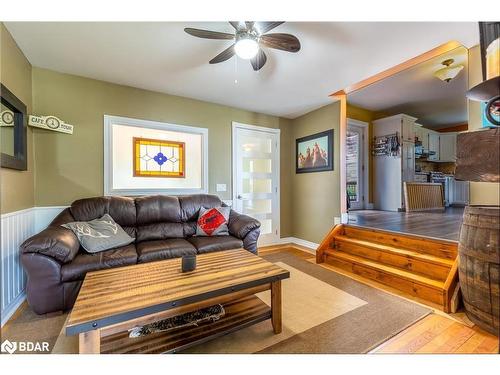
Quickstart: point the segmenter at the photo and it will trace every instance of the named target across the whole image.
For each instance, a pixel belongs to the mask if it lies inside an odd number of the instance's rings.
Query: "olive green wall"
[[[290,149],[291,161],[290,169],[291,173],[291,185],[292,189],[291,200],[293,209],[292,214],[292,232],[294,237],[314,242],[318,244],[333,226],[335,217],[340,217],[340,185],[339,142],[340,110],[339,103],[335,102],[292,120]],[[295,139],[327,130],[334,128],[334,171],[331,171],[295,174]]]
[[[470,205],[500,205],[500,184],[496,183],[480,182],[470,182]],[[479,44],[469,49],[469,78],[468,80],[470,88],[482,82],[481,60]],[[468,107],[469,116],[468,121],[468,131],[474,131],[481,128],[481,116],[480,103],[468,100]]]
[[[40,115],[54,115],[73,125],[75,134],[71,135],[35,129],[34,134],[36,148],[35,169],[35,206],[67,205],[77,198],[103,195],[103,114],[121,116],[209,128],[209,192],[215,194],[217,182],[227,184],[228,191],[224,193],[217,193],[223,199],[231,199],[231,137],[232,121],[256,125],[282,129],[285,137],[289,136],[287,132],[289,120],[182,97],[169,95],[56,72],[34,67],[33,72],[33,113]],[[282,233],[290,234],[290,223],[286,218],[281,225]],[[290,201],[286,188],[281,193],[282,202]],[[282,161],[281,171],[289,171],[286,159]],[[288,204],[281,204],[283,210],[289,217]],[[282,141],[282,150],[288,150],[288,145]]]
[[[0,81],[5,86],[26,105],[29,113],[31,112],[32,104],[32,69],[31,65],[17,45],[8,31],[2,23],[0,23]],[[1,194],[0,203],[1,213],[6,213],[28,208],[34,206],[34,193],[33,134],[31,129],[27,129],[28,137],[27,141],[28,155],[28,171],[20,171],[4,168],[0,169],[0,186]]]

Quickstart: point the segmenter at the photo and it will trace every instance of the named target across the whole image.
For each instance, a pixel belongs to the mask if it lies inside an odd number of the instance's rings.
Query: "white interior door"
[[[261,234],[259,238],[259,246],[278,242],[280,237],[279,232],[279,136],[279,129],[271,129],[236,123],[233,123],[233,207],[237,212],[254,217],[261,222]]]
[[[364,135],[366,127],[356,124],[355,125],[351,119],[348,123],[348,127],[346,137],[346,189],[348,198],[350,202],[350,210],[357,210],[365,208],[365,194],[365,151],[365,135]]]

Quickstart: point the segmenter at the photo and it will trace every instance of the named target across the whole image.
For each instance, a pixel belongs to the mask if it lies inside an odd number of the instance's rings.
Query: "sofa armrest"
[[[233,210],[231,210],[228,225],[229,230],[230,234],[242,240],[246,237],[247,234],[253,230],[260,228],[261,224],[258,220],[246,215],[240,214]]]
[[[61,263],[52,257],[47,256],[35,253],[23,253],[21,256],[21,261],[26,272],[27,277],[26,292],[28,302],[32,309],[38,314],[42,314],[49,313],[65,309],[64,300],[64,286],[61,280]]]
[[[79,251],[80,245],[77,237],[71,230],[58,226],[50,226],[38,234],[37,234],[29,238],[21,244],[20,249],[23,254],[36,253],[44,255],[53,258],[61,263],[67,263],[73,260]]]

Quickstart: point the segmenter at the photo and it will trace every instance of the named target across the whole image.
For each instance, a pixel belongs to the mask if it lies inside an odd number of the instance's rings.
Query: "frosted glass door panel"
[[[272,173],[272,163],[271,159],[267,158],[263,159],[251,158],[244,157],[242,161],[242,171],[245,173],[268,173],[268,174]]]
[[[268,194],[272,194],[272,179],[246,178],[243,178],[242,191],[243,194],[253,193]]]
[[[272,151],[272,143],[271,139],[267,139],[259,136],[250,135],[246,134],[242,134],[240,140],[239,138],[239,143],[242,151],[246,153],[266,153],[270,154]]]

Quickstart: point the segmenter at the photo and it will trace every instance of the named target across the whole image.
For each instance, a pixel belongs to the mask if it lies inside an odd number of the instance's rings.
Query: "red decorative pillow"
[[[201,206],[197,223],[196,236],[203,236],[229,235],[228,226],[227,224],[229,219],[230,211],[230,207],[218,207],[206,209]]]

